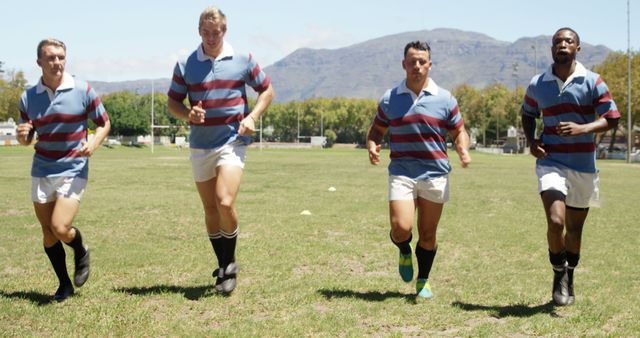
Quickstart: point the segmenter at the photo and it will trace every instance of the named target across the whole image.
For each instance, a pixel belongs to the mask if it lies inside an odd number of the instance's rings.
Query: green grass
[[[640,184],[640,166],[614,161],[600,161],[603,207],[591,210],[583,235],[582,259],[576,273],[577,304],[560,309],[550,305],[552,273],[548,262],[543,211],[537,192],[533,157],[474,154],[471,168],[463,171],[455,160],[451,181],[451,201],[446,205],[438,232],[439,249],[431,276],[434,300],[414,303],[414,283],[404,284],[396,272],[397,249],[390,243],[386,194],[386,150],[382,166],[370,166],[365,150],[250,150],[237,206],[241,221],[238,257],[241,270],[236,291],[228,298],[213,292],[214,257],[204,228],[201,205],[192,180],[188,151],[158,147],[153,156],[148,149],[100,149],[91,160],[89,185],[75,222],[92,248],[91,279],[70,299],[60,304],[48,302],[58,284],[42,248],[40,228],[30,202],[30,168],[32,148],[2,147],[0,157],[0,336],[483,336],[636,336],[640,331],[640,311],[638,199]],[[299,215],[304,210],[312,211],[310,216]]]

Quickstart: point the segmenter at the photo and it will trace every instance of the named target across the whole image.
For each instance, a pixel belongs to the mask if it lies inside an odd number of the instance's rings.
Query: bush
[[[334,144],[337,138],[337,134],[332,130],[331,129],[327,129],[326,131],[325,129],[324,135],[326,139],[326,143],[325,147],[329,148],[330,147]]]

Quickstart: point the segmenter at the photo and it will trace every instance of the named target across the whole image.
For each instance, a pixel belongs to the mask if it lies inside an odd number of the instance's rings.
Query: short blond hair
[[[209,21],[217,24],[221,24],[226,31],[226,16],[221,10],[213,6],[211,6],[204,9],[200,16],[199,23],[199,30],[205,21]]]
[[[38,59],[42,56],[43,52],[43,48],[46,46],[52,45],[57,47],[61,47],[65,52],[66,54],[66,45],[61,41],[57,39],[51,38],[47,38],[49,39],[44,39],[40,41],[37,47],[37,55]]]

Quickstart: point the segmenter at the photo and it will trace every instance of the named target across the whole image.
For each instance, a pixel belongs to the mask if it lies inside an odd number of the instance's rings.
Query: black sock
[[[209,234],[209,238],[215,255],[218,262],[218,266],[222,268],[222,258],[221,260],[223,250],[222,245],[223,245],[222,241],[222,237],[220,232],[218,232],[214,234]]]
[[[566,254],[566,258],[568,265],[568,267],[573,268],[575,268],[578,264],[580,258],[580,254],[578,253],[573,253],[569,251],[567,251]]]
[[[558,253],[552,253],[549,249],[549,258],[550,262],[553,267],[554,271],[555,271],[559,272],[564,270],[566,266],[566,251],[564,250]]]
[[[423,248],[418,244],[416,246],[415,253],[417,258],[418,268],[418,272],[417,279],[428,279],[433,263],[435,256],[437,252],[437,247],[432,250],[427,250]]]
[[[568,267],[568,271],[567,269],[568,276],[571,282],[573,281],[573,275],[575,267],[577,266],[580,258],[580,254],[578,253],[574,253],[567,251],[566,254],[567,261]]]
[[[54,271],[59,281],[60,285],[71,285],[71,281],[68,275],[66,264],[66,256],[63,245],[62,246],[61,241],[57,241],[53,246],[44,248],[45,251],[54,269]]]
[[[75,236],[73,240],[69,243],[64,243],[74,249],[74,258],[77,260],[81,258],[86,254],[86,250],[83,244],[82,236],[78,228],[74,227],[75,231]]]
[[[223,249],[221,257],[222,258],[220,266],[226,268],[230,263],[235,262],[235,254],[237,239],[238,231],[237,227],[232,233],[228,233],[222,230],[221,229],[221,234],[222,246]]]
[[[400,252],[404,255],[411,254],[411,250],[410,243],[412,239],[412,234],[410,234],[409,238],[405,241],[399,243],[395,242],[392,236],[392,234],[390,231],[390,238],[392,242],[393,243],[399,248]]]

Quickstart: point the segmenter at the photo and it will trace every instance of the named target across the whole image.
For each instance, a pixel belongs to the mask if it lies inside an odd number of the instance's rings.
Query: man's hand
[[[370,144],[368,149],[370,162],[372,165],[376,165],[380,163],[380,155],[381,145],[379,144]]]
[[[458,155],[462,166],[463,168],[467,168],[471,162],[471,158],[469,153],[467,149],[459,149],[461,150],[457,150]]]
[[[585,134],[585,129],[584,125],[579,124],[572,122],[560,122],[556,127],[556,131],[558,135],[563,136],[575,136]]]
[[[251,136],[256,130],[256,122],[252,115],[248,114],[240,123],[240,127],[239,125],[238,133],[243,136]]]
[[[23,124],[19,124],[16,130],[17,132],[17,140],[20,144],[25,145],[27,145],[31,143],[33,136],[33,125],[30,123],[21,123]]]
[[[81,149],[79,150],[79,154],[84,157],[91,157],[95,150],[95,148],[93,144],[93,142],[82,141],[81,144]]]
[[[544,144],[538,139],[537,139],[532,142],[531,141],[530,150],[531,155],[539,159],[540,159],[544,158],[547,154],[544,148]]]
[[[194,106],[192,108],[189,113],[188,118],[189,118],[189,122],[196,124],[201,124],[205,122],[205,113],[206,113],[203,107],[202,101],[198,101],[198,103]]]

